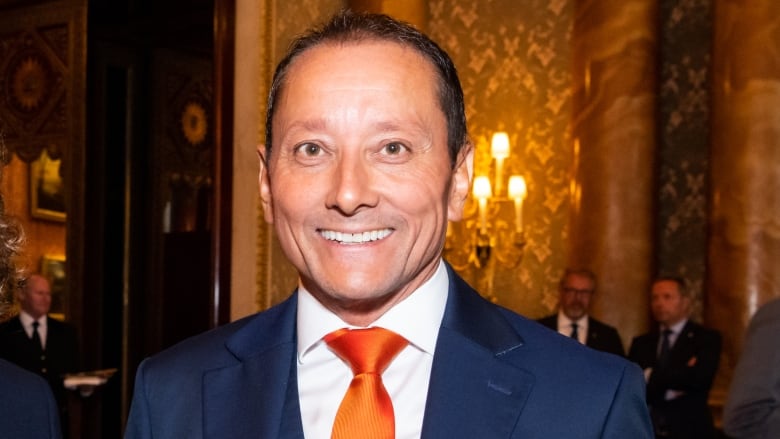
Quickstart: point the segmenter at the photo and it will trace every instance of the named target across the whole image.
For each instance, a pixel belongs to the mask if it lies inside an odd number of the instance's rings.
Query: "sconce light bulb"
[[[491,154],[494,159],[501,160],[506,158],[509,156],[510,148],[509,140],[507,132],[497,132],[493,134],[491,142]]]
[[[510,177],[508,190],[510,198],[515,199],[519,198],[524,199],[527,194],[527,188],[526,183],[523,176],[515,175]]]
[[[490,181],[487,176],[477,176],[474,181],[472,192],[473,196],[478,199],[486,199],[492,197],[492,191]]]

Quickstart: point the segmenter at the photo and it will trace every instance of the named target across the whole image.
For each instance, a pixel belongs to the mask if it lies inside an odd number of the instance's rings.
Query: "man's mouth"
[[[327,240],[334,241],[343,244],[359,244],[367,242],[377,241],[385,238],[392,233],[392,229],[384,229],[374,230],[357,233],[350,233],[327,230],[320,230],[319,233]]]

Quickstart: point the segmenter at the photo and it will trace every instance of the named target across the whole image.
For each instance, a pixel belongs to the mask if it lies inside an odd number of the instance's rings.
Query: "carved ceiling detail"
[[[68,131],[67,88],[69,69],[67,62],[67,43],[68,27],[67,22],[38,28],[30,28],[14,33],[0,35],[0,129],[7,147],[24,161],[31,162],[45,149],[50,157],[57,159],[61,158],[69,135]]]

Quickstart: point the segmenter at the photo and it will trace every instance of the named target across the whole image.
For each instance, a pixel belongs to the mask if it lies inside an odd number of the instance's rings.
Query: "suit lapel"
[[[212,370],[204,374],[203,387],[204,438],[248,437],[303,438],[298,401],[295,360],[295,313],[297,298],[295,294],[292,299],[287,301],[276,314],[264,319],[255,319],[228,339],[225,346],[239,360],[223,368]]]
[[[503,361],[502,356],[512,350],[522,348],[523,340],[497,310],[480,297],[448,268],[450,275],[450,288],[447,306],[437,342],[423,425],[422,438],[477,437],[501,438],[510,436],[533,386],[534,378],[531,373]]]

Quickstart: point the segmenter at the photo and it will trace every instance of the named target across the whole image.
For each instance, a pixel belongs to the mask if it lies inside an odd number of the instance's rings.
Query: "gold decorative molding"
[[[84,72],[74,72],[74,66],[70,64],[75,48],[67,44],[71,25],[67,15],[51,22],[43,17],[40,22],[33,23],[27,15],[33,13],[31,8],[6,14],[10,17],[23,18],[17,22],[0,23],[4,30],[11,31],[0,36],[0,125],[7,147],[25,162],[33,162],[45,148],[52,158],[61,158],[69,140],[74,115],[68,99],[74,91],[70,80],[72,76]]]

